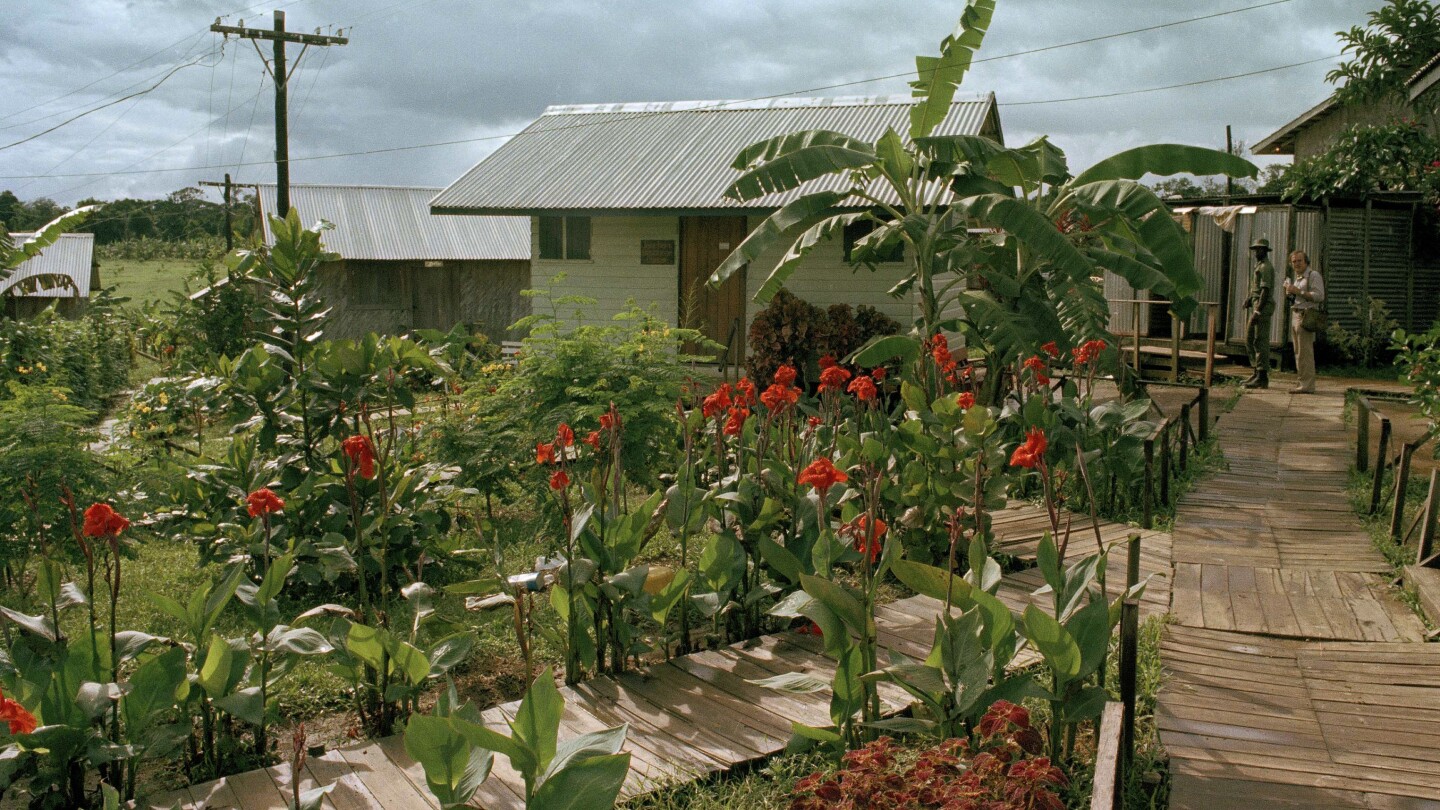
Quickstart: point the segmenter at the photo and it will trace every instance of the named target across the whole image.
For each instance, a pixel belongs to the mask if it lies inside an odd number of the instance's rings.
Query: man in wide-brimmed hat
[[[1254,240],[1250,248],[1255,258],[1248,296],[1243,305],[1250,312],[1246,332],[1247,346],[1253,373],[1243,384],[1248,388],[1267,388],[1270,350],[1270,325],[1275,306],[1273,291],[1274,287],[1275,271],[1268,258],[1271,249],[1267,238],[1261,237]]]

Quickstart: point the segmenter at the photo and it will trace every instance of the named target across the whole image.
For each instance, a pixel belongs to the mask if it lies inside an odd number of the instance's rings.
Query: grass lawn
[[[182,290],[184,278],[201,265],[200,261],[188,259],[138,260],[100,260],[99,276],[102,287],[117,287],[116,295],[131,299],[131,305],[137,307],[153,301],[168,301],[170,291]]]

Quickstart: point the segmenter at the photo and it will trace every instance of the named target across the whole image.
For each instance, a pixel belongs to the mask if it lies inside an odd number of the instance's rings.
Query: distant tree
[[[1336,33],[1343,44],[1343,52],[1352,57],[1327,74],[1327,82],[1340,85],[1334,95],[1341,104],[1362,104],[1389,101],[1408,102],[1407,79],[1440,51],[1440,10],[1429,0],[1388,0],[1383,7],[1369,13],[1367,25]]]
[[[23,213],[23,204],[12,191],[6,190],[0,193],[0,231],[16,229],[16,225],[20,220]]]
[[[1291,167],[1290,164],[1269,164],[1262,169],[1257,188],[1257,193],[1268,194],[1274,194],[1283,193],[1288,183],[1288,174]]]

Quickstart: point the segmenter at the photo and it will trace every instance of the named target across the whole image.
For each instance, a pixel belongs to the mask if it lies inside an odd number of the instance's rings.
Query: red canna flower
[[[608,431],[614,429],[615,419],[611,413],[607,412],[600,415],[599,420],[601,430]]]
[[[83,531],[86,536],[99,538],[104,537],[118,537],[120,533],[130,525],[128,520],[116,512],[108,504],[96,503],[85,510]]]
[[[373,443],[368,436],[358,434],[346,438],[342,443],[342,450],[351,464],[350,474],[354,475],[357,471],[362,478],[371,479],[375,477],[375,451]]]
[[[1009,465],[1028,468],[1033,468],[1043,461],[1043,456],[1048,444],[1046,437],[1043,431],[1038,428],[1032,428],[1027,432],[1026,441],[1013,452]]]
[[[735,385],[734,400],[734,404],[739,407],[749,408],[755,404],[757,395],[755,384],[746,377],[741,377]]]
[[[818,390],[822,393],[827,390],[842,391],[846,383],[852,376],[851,372],[833,363],[821,372]]]
[[[552,490],[559,491],[565,489],[570,484],[570,480],[565,471],[562,469],[554,471],[549,480],[549,485]]]
[[[18,702],[0,694],[0,721],[8,722],[8,728],[11,735],[31,734],[38,725],[36,718]]]
[[[596,430],[597,431],[591,431],[583,440],[583,442],[591,446],[594,450],[599,451],[601,442],[600,431]]]
[[[964,409],[968,409],[974,406],[976,401],[975,395],[971,392],[961,392],[957,397],[956,403],[959,408]]]
[[[817,623],[811,620],[808,624],[801,627],[796,630],[799,634],[806,635],[823,635],[823,631]]]
[[[735,407],[730,409],[728,418],[723,427],[723,435],[736,436],[742,433],[744,424],[750,413],[748,408]]]
[[[718,416],[732,405],[731,392],[731,386],[726,382],[704,399],[702,405],[702,411],[704,418],[709,419]]]
[[[1057,344],[1054,340],[1042,344],[1041,349],[1044,353],[1053,358],[1057,358],[1061,355]]]
[[[930,350],[932,358],[938,367],[945,368],[954,362],[952,355],[948,348],[948,339],[942,334],[936,334],[930,340],[931,348]]]
[[[858,401],[863,402],[869,402],[875,400],[878,392],[873,380],[868,376],[863,375],[857,377],[849,383],[847,391],[855,396]]]
[[[831,459],[823,456],[814,461],[803,470],[798,477],[797,484],[808,484],[818,491],[823,499],[830,488],[837,483],[843,483],[848,481],[848,477],[845,472],[835,467]]]
[[[259,517],[283,511],[286,503],[269,488],[260,488],[248,495],[246,500],[249,517]]]
[[[884,366],[880,366],[871,370],[870,375],[877,383],[884,381],[888,372]]]
[[[561,422],[557,429],[557,439],[556,444],[560,447],[569,447],[574,445],[574,432],[568,424]]]
[[[776,385],[789,386],[795,382],[797,376],[797,372],[795,368],[787,363],[779,367],[774,374],[773,381]]]
[[[1034,374],[1037,382],[1041,385],[1048,385],[1049,379],[1046,373],[1047,369],[1044,360],[1036,355],[1025,360],[1023,364],[1024,368],[1030,369]]]
[[[831,354],[826,354],[819,359],[818,363],[819,367],[822,371],[829,368],[836,366],[836,358]]]
[[[1106,341],[1100,339],[1096,339],[1087,342],[1071,351],[1076,366],[1087,365],[1097,360],[1107,347]]]
[[[888,529],[887,523],[877,517],[873,528],[867,531],[868,515],[862,514],[841,528],[841,534],[852,538],[855,550],[863,555],[868,554],[871,564],[877,562],[883,550],[883,539]]]
[[[550,443],[536,443],[536,463],[542,465],[556,462],[555,445]]]
[[[799,390],[786,384],[776,383],[767,388],[760,396],[761,401],[771,412],[778,412],[797,403],[799,398]]]
[[[822,419],[817,416],[810,416],[807,421],[808,427],[812,430],[819,427],[822,423]]]

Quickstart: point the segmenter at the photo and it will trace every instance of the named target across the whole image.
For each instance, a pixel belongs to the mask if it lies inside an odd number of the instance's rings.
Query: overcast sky
[[[153,197],[231,172],[239,182],[273,181],[273,91],[253,45],[208,32],[214,17],[269,28],[275,7],[284,8],[290,30],[346,28],[351,44],[306,52],[291,82],[291,181],[445,186],[552,104],[746,98],[776,95],[874,95],[906,92],[903,78],[864,81],[913,71],[915,53],[934,54],[964,5],[936,0],[752,0],[748,2],[628,0],[282,0],[242,9],[243,0],[4,0],[4,24],[0,26],[0,185],[26,199],[47,196],[67,205],[81,198]],[[1286,0],[1275,5],[1160,30],[975,65],[962,92],[994,91],[1002,105],[1001,117],[1007,143],[1017,146],[1045,133],[1070,155],[1073,171],[1120,149],[1152,141],[1222,146],[1227,122],[1237,138],[1252,144],[1328,95],[1323,76],[1335,60],[1230,81],[1112,98],[1037,104],[1029,103],[1136,90],[1257,71],[1339,54],[1335,31],[1362,23],[1381,0]],[[1001,0],[980,56],[991,57],[1261,4],[1263,0]],[[177,66],[191,62],[150,93],[109,106],[22,145],[3,148],[86,110],[148,87]],[[469,139],[474,142],[352,157],[304,158]]]

